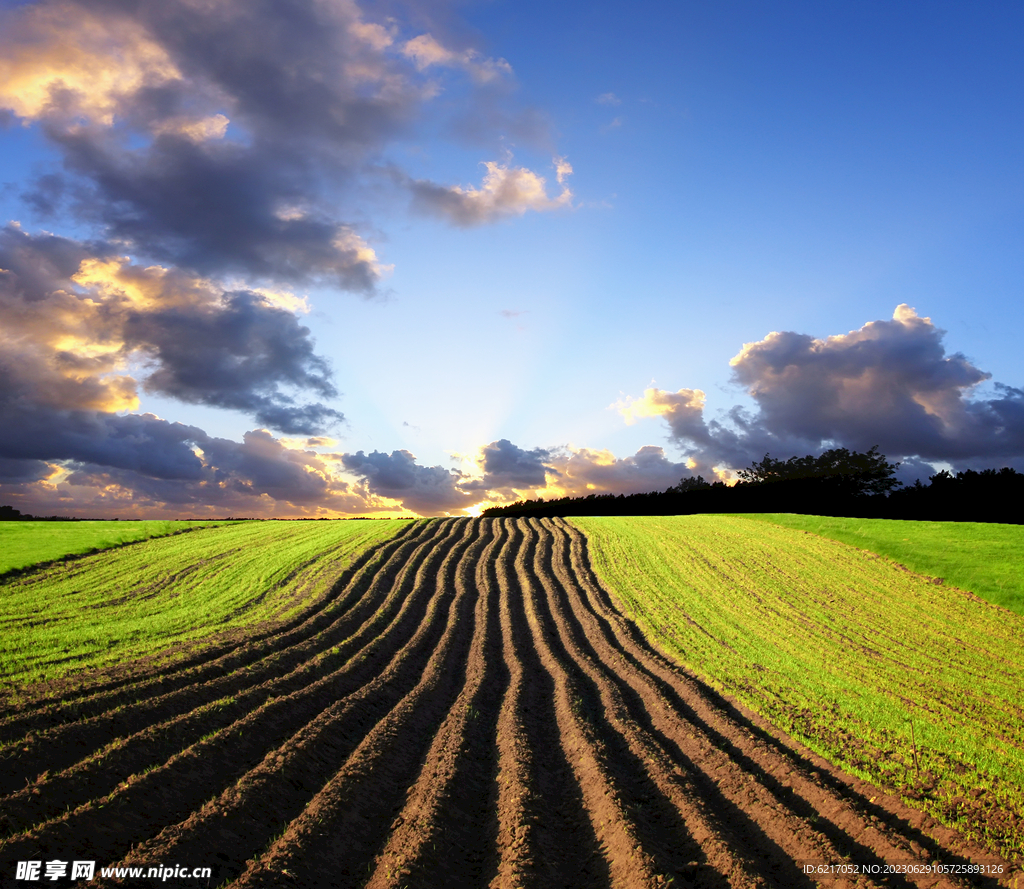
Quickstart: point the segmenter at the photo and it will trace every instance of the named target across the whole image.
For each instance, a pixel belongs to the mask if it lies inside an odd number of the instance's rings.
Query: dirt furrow
[[[193,644],[179,643],[167,651],[93,673],[50,682],[24,690],[17,706],[9,706],[0,724],[0,743],[18,739],[32,732],[40,732],[54,726],[98,715],[144,696],[149,699],[202,681],[207,674],[217,675],[241,667],[265,657],[267,640],[280,640],[278,647],[286,647],[302,637],[317,632],[316,619],[320,612],[338,612],[361,600],[360,576],[373,576],[396,551],[428,532],[429,524],[412,522],[391,538],[360,553],[338,576],[323,595],[312,601],[304,611],[283,623],[276,623],[266,629],[248,628],[227,632],[213,644],[206,640]],[[188,653],[199,645],[200,650]]]
[[[371,729],[346,762],[265,854],[252,861],[234,886],[247,887],[279,886],[284,874],[300,885],[358,886],[371,876],[376,855],[387,838],[388,827],[401,811],[404,797],[414,784],[436,732],[463,689],[466,666],[474,637],[486,629],[475,620],[476,596],[466,584],[456,591],[441,639],[437,643],[419,682],[386,716]],[[439,580],[437,596],[445,592]]]
[[[590,640],[601,640],[609,646],[606,657],[623,681],[633,683],[655,728],[672,742],[675,755],[692,764],[697,785],[717,800],[714,811],[728,822],[744,829],[752,821],[795,861],[853,862],[877,865],[895,861],[968,860],[947,847],[953,833],[932,823],[943,842],[939,843],[920,828],[930,820],[874,787],[842,773],[753,714],[724,699],[652,650],[636,628],[617,612],[590,567],[583,536],[567,522],[556,520],[557,526],[568,535],[568,552],[562,555],[561,576],[571,576],[583,598],[573,606],[574,613],[584,624],[582,631]],[[982,876],[963,881],[950,877],[893,875],[885,886],[995,886],[997,881]],[[992,856],[975,849],[975,853],[990,861]],[[739,830],[747,839],[753,834]]]
[[[559,644],[557,631],[546,612],[545,592],[537,582],[532,569],[537,556],[539,534],[532,526],[523,528],[524,542],[517,554],[515,567],[524,595],[524,603],[533,643],[544,667],[553,677],[555,688],[555,715],[563,747],[583,794],[585,807],[608,863],[614,887],[656,886],[665,882],[674,875],[658,873],[658,864],[643,847],[636,813],[630,806],[631,788],[617,779],[613,756],[622,750],[611,751],[599,728],[600,715],[587,684]]]
[[[761,782],[759,768],[748,769],[742,758],[736,759],[710,744],[702,735],[702,727],[684,718],[663,695],[649,673],[610,642],[607,628],[591,610],[574,578],[565,534],[558,530],[553,534],[554,549],[552,567],[566,597],[565,619],[580,645],[592,650],[606,668],[608,681],[616,686],[618,696],[631,715],[675,762],[688,799],[702,801],[697,814],[704,822],[711,821],[718,834],[728,837],[729,846],[763,867],[768,865],[776,881],[795,886],[811,883],[795,866],[794,860],[844,861],[852,852],[858,861],[876,863],[869,849],[855,848],[848,837],[839,849],[813,820],[793,811],[770,787]]]
[[[202,703],[209,694],[205,687],[197,694],[196,709],[126,737],[119,737],[110,726],[110,736],[117,739],[98,753],[42,781],[35,782],[0,801],[0,830],[5,836],[114,791],[118,784],[132,775],[162,763],[203,737],[246,717],[272,699],[315,687],[321,679],[339,678],[348,661],[364,646],[401,627],[388,627],[387,622],[400,608],[404,608],[406,626],[415,618],[401,578],[412,579],[420,563],[457,528],[449,522],[446,533],[430,536],[411,554],[405,553],[391,571],[383,571],[366,588],[366,596],[377,608],[368,614],[362,608],[350,610],[318,636],[294,646],[305,659],[291,673],[286,671],[297,659],[290,650],[283,662],[271,660],[284,673],[207,706]],[[263,663],[260,670],[231,674],[255,682],[268,672]],[[352,634],[354,622],[365,616],[367,620]],[[71,759],[78,750],[72,749],[66,756]],[[69,743],[68,733],[62,733],[63,742]],[[234,689],[219,687],[222,692]]]
[[[491,884],[493,888],[520,889],[529,885],[536,869],[537,852],[532,820],[529,816],[537,790],[531,776],[534,770],[534,755],[524,723],[524,667],[513,636],[509,576],[515,571],[512,567],[511,548],[505,544],[494,561],[485,566],[485,581],[490,588],[498,590],[502,662],[509,679],[501,704],[496,730],[498,765],[497,811],[498,827],[496,842],[499,859],[497,871]],[[503,543],[507,541],[512,520],[495,522],[497,539]]]
[[[434,739],[415,783],[408,793],[408,800],[393,824],[384,849],[379,853],[367,889],[397,889],[410,884],[424,886],[456,885],[462,887],[485,886],[496,869],[494,853],[497,830],[494,791],[497,768],[495,745],[498,709],[507,679],[502,663],[492,656],[499,644],[498,587],[490,582],[485,569],[501,540],[492,536],[485,548],[469,551],[454,580],[460,595],[476,598],[473,636],[462,689]]]
[[[115,738],[126,737],[190,711],[206,703],[228,697],[261,684],[269,677],[278,677],[313,657],[318,645],[321,650],[344,638],[359,621],[371,618],[379,601],[392,590],[388,580],[408,568],[409,560],[416,551],[428,552],[431,534],[427,540],[411,540],[398,547],[377,571],[367,571],[368,566],[354,576],[351,589],[343,593],[337,606],[307,617],[301,626],[234,651],[189,673],[194,682],[164,693],[145,684],[124,691],[132,696],[132,703],[123,704],[97,715],[75,720],[18,740],[0,755],[0,795],[15,792],[42,771],[36,764],[46,761],[49,771],[60,771],[93,754]],[[434,534],[441,530],[435,524]]]
[[[413,585],[388,633],[367,639],[364,650],[352,654],[345,667],[296,693],[272,699],[230,726],[175,754],[164,764],[144,774],[133,776],[109,796],[90,802],[56,820],[5,841],[0,848],[9,855],[41,849],[66,850],[72,837],[83,848],[113,859],[121,856],[130,846],[156,834],[163,827],[186,818],[214,793],[236,780],[335,701],[354,692],[379,675],[397,651],[404,646],[431,604],[430,591],[424,591],[426,579],[432,579],[438,564],[455,544],[469,532],[468,526],[449,523],[459,531],[433,546],[425,545],[424,559],[417,564]],[[98,817],[100,810],[114,819]],[[405,584],[397,583],[394,590],[402,590]]]
[[[506,693],[499,725],[500,772],[499,801],[499,870],[491,887],[520,886],[607,887],[612,879],[593,822],[587,816],[584,795],[565,747],[557,716],[556,681],[541,659],[533,639],[528,608],[517,557],[525,542],[520,521],[505,518],[508,543],[501,549],[495,571],[501,592],[503,658],[520,680]]]
[[[761,874],[768,863],[779,882],[795,887],[810,883],[769,841],[750,848],[749,836],[728,829],[711,813],[708,798],[690,779],[688,764],[650,723],[645,700],[626,685],[605,658],[607,652],[594,645],[579,625],[565,582],[572,586],[571,578],[560,577],[553,564],[554,548],[563,534],[533,520],[531,524],[540,537],[533,563],[534,574],[546,593],[546,618],[556,629],[558,650],[580,676],[581,706],[592,714],[591,721],[609,753],[609,769],[614,775],[626,805],[635,815],[635,831],[645,851],[656,861],[660,871],[672,879],[693,881],[702,886],[765,886]],[[757,832],[752,823],[744,826]]]
[[[260,763],[182,822],[170,825],[150,840],[134,848],[121,864],[128,865],[155,860],[219,860],[221,878],[238,876],[248,860],[265,848],[271,837],[280,835],[311,801],[370,732],[418,682],[447,625],[454,594],[451,581],[453,573],[467,547],[481,548],[485,542],[466,533],[446,553],[436,573],[420,573],[409,596],[428,601],[428,607],[415,633],[386,665],[377,664],[372,678],[330,706],[280,746],[270,750]],[[230,832],[230,853],[225,852],[224,831]]]

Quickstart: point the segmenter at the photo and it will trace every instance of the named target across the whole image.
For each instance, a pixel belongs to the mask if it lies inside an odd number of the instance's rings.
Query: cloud
[[[571,207],[572,192],[564,182],[573,169],[564,158],[554,158],[557,180],[562,186],[562,191],[555,197],[548,197],[545,179],[529,169],[506,166],[496,162],[485,162],[486,172],[481,187],[444,186],[425,180],[408,180],[407,184],[413,195],[413,209],[421,213],[442,218],[458,226],[469,227],[523,214],[529,210],[543,212]]]
[[[291,0],[281,5],[228,0],[208,4],[179,0],[125,6],[98,0],[42,0],[6,12],[0,22],[0,109],[27,124],[36,124],[62,156],[62,169],[43,174],[23,194],[27,204],[42,214],[73,215],[127,252],[207,277],[241,275],[251,289],[262,283],[300,285],[320,284],[369,295],[375,293],[388,270],[354,224],[353,196],[364,183],[367,169],[395,139],[412,134],[439,89],[430,72],[452,67],[481,87],[512,75],[506,60],[486,58],[473,48],[451,49],[426,32],[405,41],[396,20],[373,21],[353,0]],[[476,223],[546,205],[534,174],[495,166],[483,190],[462,195],[475,208],[458,216]],[[489,86],[486,99],[468,98],[478,116],[514,119],[498,109],[505,100]]]
[[[550,451],[539,448],[528,451],[518,447],[506,439],[489,443],[480,449],[479,465],[484,474],[484,483],[487,488],[514,488],[543,487],[546,483],[547,466],[546,462],[551,456]]]
[[[3,69],[0,103],[27,123],[35,121],[64,156],[64,173],[50,174],[27,194],[36,208],[56,210],[58,196],[79,219],[96,224],[125,249],[205,275],[239,274],[258,279],[294,283],[317,282],[371,294],[386,270],[349,223],[337,217],[331,191],[351,181],[358,165],[411,122],[424,98],[421,81],[353,3],[290,3],[287,16],[267,5],[236,2],[197,4],[176,0],[119,11],[98,0],[59,0],[27,6],[7,14],[0,47]]]
[[[407,509],[423,515],[437,515],[469,508],[480,499],[479,494],[460,489],[463,474],[440,466],[428,467],[419,465],[411,451],[395,450],[390,455],[376,451],[366,454],[362,451],[342,455],[341,460],[345,469],[362,479],[370,495],[398,500]]]
[[[31,235],[12,225],[0,230],[0,309],[5,321],[0,333],[0,398],[27,409],[120,411],[137,409],[139,379],[146,390],[193,403],[244,411],[265,425],[292,433],[314,433],[342,419],[341,413],[320,403],[297,403],[295,392],[327,399],[337,396],[327,361],[316,354],[308,328],[300,325],[286,294],[243,290],[226,292],[205,279],[156,266],[142,268],[97,246],[51,235]]]
[[[608,494],[633,494],[666,489],[692,474],[686,462],[671,462],[659,446],[643,446],[635,455],[619,458],[609,451],[569,446],[526,450],[503,438],[482,447],[475,461],[478,473],[475,477],[464,476],[459,486],[491,502],[505,502],[522,498],[580,496]]]
[[[612,92],[607,92],[596,97],[595,101],[599,104],[617,106],[623,101]]]
[[[592,494],[629,494],[663,490],[678,483],[682,477],[689,477],[692,473],[686,462],[673,462],[667,458],[662,448],[657,446],[643,446],[632,456],[617,458],[610,451],[568,447],[556,450],[547,463],[550,471],[558,476],[552,487],[552,494],[556,496],[586,496]]]
[[[0,437],[0,498],[31,514],[71,514],[101,517],[126,516],[238,515],[277,516],[350,514],[393,511],[394,505],[369,499],[336,471],[336,455],[323,455],[274,437],[266,430],[247,431],[241,442],[213,437],[194,426],[172,423],[150,414],[119,416],[96,412],[68,410],[57,412],[0,405],[0,423],[17,422],[17,430]],[[50,462],[33,458],[38,453]]]
[[[339,395],[329,366],[301,319],[311,308],[300,292],[313,284],[373,296],[389,272],[368,239],[364,197],[377,185],[388,147],[415,134],[426,118],[431,129],[488,132],[487,138],[544,131],[542,115],[505,108],[512,88],[510,64],[443,37],[427,8],[416,10],[417,30],[346,0],[111,3],[107,0],[37,0],[0,11],[0,124],[33,127],[57,153],[59,159],[23,188],[22,201],[40,217],[66,222],[87,235],[32,234],[13,223],[0,231],[0,491],[35,512],[120,511],[222,510],[266,515],[395,509],[390,491],[419,512],[450,511],[480,499],[479,481],[438,467],[420,467],[409,452],[344,455],[311,451],[318,432],[344,419],[331,403]],[[479,189],[418,182],[422,205],[459,224],[471,225],[570,205],[569,163],[555,156],[554,174],[562,193],[548,198],[543,177],[527,169],[492,162]],[[146,392],[197,405],[244,412],[261,426],[235,442],[140,411]],[[461,85],[459,112],[434,111],[442,83]]]
[[[512,68],[506,60],[484,58],[475,50],[471,49],[457,52],[443,46],[431,34],[423,34],[406,42],[402,49],[403,54],[412,59],[418,69],[422,71],[430,67],[438,66],[463,68],[476,82],[485,83],[512,74]]]
[[[563,157],[557,157],[553,160],[556,170],[556,176],[558,183],[563,185],[568,177],[573,173],[573,169],[570,163]]]
[[[731,361],[734,381],[745,388],[757,406],[756,414],[733,408],[725,422],[705,420],[703,391],[683,389],[675,393],[649,388],[641,399],[616,404],[628,422],[644,416],[660,416],[667,422],[672,440],[690,451],[700,466],[714,465],[740,468],[770,452],[778,458],[837,445],[864,451],[877,444],[889,458],[958,463],[1024,458],[1024,391],[995,382],[996,397],[971,397],[979,384],[991,378],[961,353],[947,354],[943,341],[945,332],[907,305],[899,305],[890,321],[873,321],[854,331],[821,339],[793,332],[772,332],[760,341],[746,344]]]

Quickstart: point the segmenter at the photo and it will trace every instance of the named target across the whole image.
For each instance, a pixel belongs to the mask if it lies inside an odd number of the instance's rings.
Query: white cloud
[[[429,34],[422,34],[405,43],[402,49],[403,54],[412,60],[420,71],[436,66],[443,67],[457,67],[466,71],[477,82],[484,83],[512,74],[512,68],[505,59],[492,59],[481,56],[477,51],[471,49],[458,52],[445,47]]]
[[[689,452],[702,472],[711,466],[741,468],[769,452],[779,458],[839,446],[865,451],[875,445],[891,459],[961,462],[1024,458],[1024,390],[996,383],[996,398],[972,398],[974,388],[991,377],[960,353],[947,354],[942,341],[946,333],[906,304],[899,305],[890,321],[873,321],[854,331],[821,339],[793,332],[772,332],[759,341],[746,344],[730,362],[735,382],[744,387],[758,408],[754,414],[734,407],[724,421],[705,419],[705,393],[688,389],[671,392],[649,388],[640,399],[628,399],[617,404],[628,424],[642,417],[662,417],[667,423],[671,439]]]
[[[564,181],[572,172],[572,166],[563,158],[555,158],[556,178],[562,186],[561,192],[555,197],[548,197],[545,178],[526,168],[513,167],[496,162],[484,162],[486,171],[481,187],[445,186],[423,180],[410,181],[409,186],[413,194],[413,207],[419,211],[444,218],[457,225],[467,227],[523,214],[529,211],[544,212],[571,207],[573,194]]]

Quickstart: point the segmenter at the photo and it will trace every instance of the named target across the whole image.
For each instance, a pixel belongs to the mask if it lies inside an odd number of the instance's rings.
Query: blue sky
[[[0,497],[28,511],[112,515],[456,513],[523,496],[662,489],[691,472],[727,478],[756,458],[878,444],[909,481],[941,467],[1024,465],[1024,375],[1017,342],[1022,325],[1022,104],[1021,7],[1012,3],[779,3],[360,5],[339,0],[213,4],[198,18],[182,2],[132,14],[92,0],[4,5],[0,209],[9,227],[0,248],[6,413],[0,444]]]

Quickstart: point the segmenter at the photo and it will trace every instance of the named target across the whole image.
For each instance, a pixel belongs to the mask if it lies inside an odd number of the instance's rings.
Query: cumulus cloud
[[[889,458],[960,463],[1024,457],[1024,391],[995,382],[996,397],[974,398],[974,388],[991,377],[960,353],[948,354],[942,340],[946,333],[906,304],[899,305],[890,321],[871,321],[858,330],[821,339],[793,332],[772,332],[760,341],[746,344],[731,361],[734,381],[745,388],[757,406],[755,413],[733,408],[724,422],[704,418],[704,392],[684,388],[676,393],[649,388],[641,399],[629,399],[616,405],[629,423],[640,417],[659,416],[666,420],[672,440],[691,451],[698,465],[741,467],[769,452],[780,457],[838,445],[864,451],[876,444]]]
[[[693,473],[687,463],[670,461],[660,446],[644,446],[635,455],[619,458],[609,451],[569,446],[526,450],[503,438],[482,447],[475,462],[480,473],[470,482],[468,476],[460,483],[463,489],[478,492],[489,501],[500,502],[522,498],[580,496],[607,494],[633,494],[666,489]]]
[[[405,508],[424,515],[438,515],[468,508],[480,499],[479,494],[461,489],[460,484],[464,478],[462,473],[438,466],[428,467],[419,465],[411,452],[404,450],[393,451],[390,455],[376,451],[366,454],[362,451],[342,455],[341,460],[345,469],[361,478],[369,494],[400,501]]]
[[[0,309],[5,321],[0,331],[1,403],[21,409],[124,411],[138,408],[139,378],[144,389],[191,403],[242,410],[266,425],[291,433],[314,433],[342,419],[341,413],[320,403],[300,403],[293,392],[329,398],[337,395],[326,360],[316,354],[310,332],[287,307],[284,294],[249,291],[226,292],[205,279],[160,267],[141,267],[98,247],[51,235],[31,235],[12,225],[0,230]]]
[[[456,52],[444,46],[430,34],[422,34],[405,43],[402,49],[403,54],[412,59],[419,71],[435,66],[456,67],[461,68],[471,75],[475,81],[484,83],[512,74],[512,67],[505,59],[491,59],[483,57],[475,50],[471,49]]]
[[[484,483],[487,488],[513,488],[542,487],[546,484],[547,462],[551,455],[549,450],[538,448],[527,451],[515,445],[507,439],[502,439],[484,446],[480,451],[479,465],[484,475]]]
[[[181,0],[119,9],[97,0],[51,0],[7,12],[0,42],[0,104],[25,122],[38,122],[64,156],[64,172],[49,175],[29,195],[38,208],[52,208],[61,196],[68,208],[129,250],[203,274],[235,273],[293,283],[318,281],[355,291],[372,292],[385,270],[371,249],[321,195],[351,180],[355,167],[410,123],[424,99],[423,84],[400,53],[390,52],[386,29],[366,20],[355,3],[289,3],[286,12],[269,5],[235,2],[199,5]]]
[[[328,445],[314,435],[344,418],[330,403],[338,395],[329,367],[300,318],[310,307],[294,290],[316,284],[373,296],[389,272],[366,237],[366,209],[356,204],[390,144],[414,133],[444,82],[462,82],[465,104],[494,145],[494,122],[521,132],[540,129],[531,112],[505,112],[512,67],[444,37],[421,8],[415,32],[393,17],[373,16],[352,0],[316,0],[120,3],[103,0],[37,0],[0,11],[0,123],[33,126],[59,154],[59,162],[25,185],[22,200],[39,216],[68,221],[92,237],[31,234],[12,223],[0,232],[0,491],[47,514],[75,502],[99,515],[127,508],[170,511],[172,505],[256,515],[392,509],[396,498],[428,513],[462,508],[480,498],[479,481],[436,467],[421,467],[409,453],[343,455],[317,453]],[[466,226],[569,205],[571,165],[556,156],[553,170],[562,194],[548,198],[544,179],[530,170],[494,163],[478,189],[417,182],[424,206]],[[193,404],[244,412],[262,426],[235,443],[140,411],[146,392]],[[461,118],[447,123],[467,131],[471,123]],[[276,439],[270,429],[304,438]]]
[[[592,494],[629,494],[663,490],[694,474],[686,462],[673,462],[667,458],[662,448],[657,446],[644,446],[631,456],[619,458],[609,451],[568,447],[556,450],[548,462],[549,470],[557,475],[557,481],[551,486],[559,496],[584,496]]]
[[[686,463],[669,461],[661,447],[649,446],[641,448],[635,455],[619,458],[607,450],[570,447],[524,449],[505,438],[480,447],[475,457],[464,458],[471,472],[419,465],[414,455],[408,451],[343,454],[340,459],[345,469],[360,479],[366,498],[381,497],[399,501],[406,509],[425,515],[435,515],[468,510],[484,502],[505,502],[526,497],[585,496],[591,494],[627,494],[666,489],[694,473]]]
[[[485,162],[486,173],[480,187],[444,186],[425,180],[407,180],[413,197],[413,208],[419,212],[445,219],[456,226],[467,227],[492,222],[503,218],[522,215],[528,211],[543,212],[571,207],[572,191],[564,182],[572,172],[572,168],[564,158],[554,158],[557,181],[563,188],[556,197],[548,197],[545,179],[527,168],[513,167],[495,162]]]
[[[165,421],[152,415],[117,417],[98,413],[64,412],[65,427],[47,447],[61,458],[61,465],[51,464],[36,480],[0,475],[0,497],[33,514],[70,514],[104,516],[316,515],[380,511],[383,505],[370,502],[335,472],[331,459],[314,451],[291,447],[265,430],[249,431],[240,442],[208,436],[203,430]],[[31,462],[16,459],[8,462],[23,466]],[[8,461],[0,461],[1,471]]]
[[[430,72],[450,67],[480,86],[512,75],[506,60],[487,58],[472,48],[451,49],[429,32],[405,40],[395,19],[374,21],[353,1],[286,0],[282,5],[239,0],[205,3],[177,0],[125,6],[98,0],[41,0],[7,11],[0,22],[0,108],[26,124],[36,123],[63,156],[63,169],[43,175],[24,194],[39,213],[72,213],[129,252],[207,276],[242,275],[251,282],[318,283],[372,295],[388,269],[340,209],[360,183],[367,167],[397,137],[410,134],[439,88]],[[495,166],[483,188],[462,194],[476,209],[459,217],[476,222],[546,206],[542,180],[526,171]],[[492,93],[479,112],[492,112],[502,102]]]

